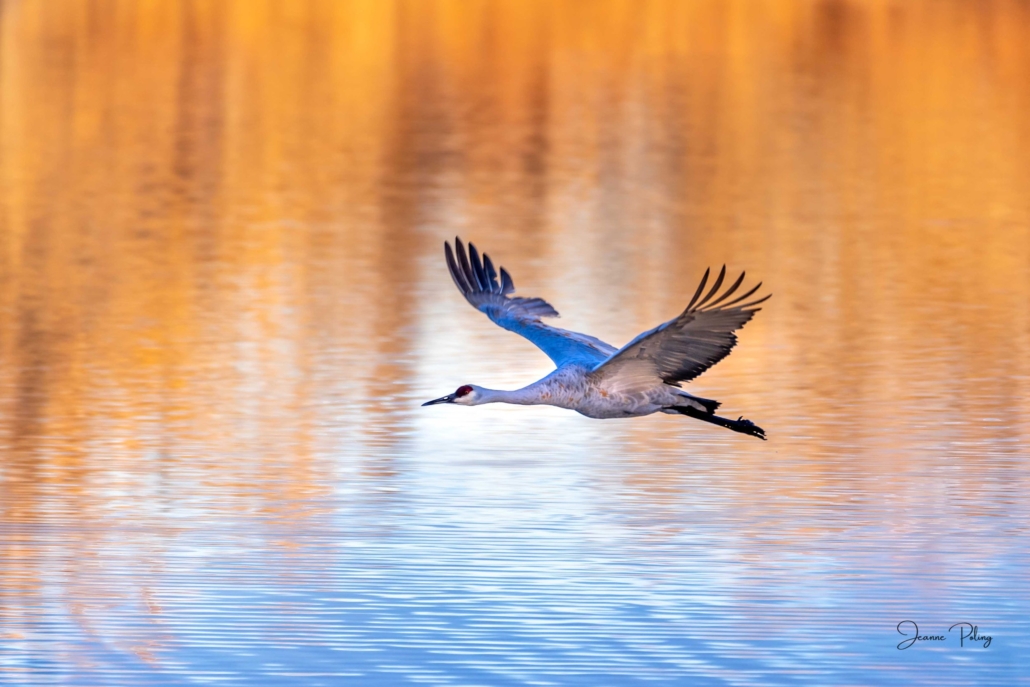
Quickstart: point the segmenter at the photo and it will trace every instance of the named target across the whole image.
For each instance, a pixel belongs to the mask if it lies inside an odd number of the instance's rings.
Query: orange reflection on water
[[[715,483],[753,498],[758,520],[790,546],[834,535],[834,530],[774,501],[788,495],[817,511],[860,483],[900,513],[949,499],[967,502],[971,513],[994,513],[1029,476],[1017,453],[1026,445],[1030,370],[1030,7],[1020,2],[372,2],[50,2],[0,4],[0,446],[0,523],[76,523],[81,529],[68,560],[88,560],[111,518],[135,519],[164,538],[176,536],[167,516],[260,519],[285,549],[323,513],[310,503],[331,494],[348,466],[385,489],[371,498],[389,500],[406,456],[452,431],[464,446],[495,440],[476,433],[484,424],[515,437],[552,432],[559,453],[590,445],[637,456],[600,480],[602,491],[630,486],[641,514],[676,505],[687,485],[683,451],[728,456],[733,468],[707,466]],[[474,240],[511,269],[522,294],[547,296],[565,316],[564,324],[619,344],[677,312],[708,264],[745,268],[776,294],[732,356],[695,385],[768,429],[770,444],[744,443],[666,418],[603,425],[556,415],[427,416],[416,405],[465,381],[513,387],[547,371],[546,359],[461,304],[442,266],[440,243],[457,233]],[[14,534],[4,541],[2,558],[19,569],[0,594],[36,594],[47,565],[31,540]],[[933,490],[920,475],[930,454],[955,456],[950,482]]]

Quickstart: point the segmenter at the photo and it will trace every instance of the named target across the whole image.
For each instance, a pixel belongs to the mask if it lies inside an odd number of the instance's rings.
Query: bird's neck
[[[497,403],[503,403],[523,405],[532,405],[545,403],[537,389],[532,388],[536,385],[531,385],[521,389],[513,390],[500,390],[481,388],[480,393],[481,400],[476,404]]]

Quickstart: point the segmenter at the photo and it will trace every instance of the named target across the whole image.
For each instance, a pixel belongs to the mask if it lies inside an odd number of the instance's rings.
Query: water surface
[[[1030,681],[1030,584],[1027,578],[1030,474],[1030,9],[1017,2],[597,2],[81,2],[57,0],[0,4],[0,683],[119,685],[214,683],[514,685],[1023,684]],[[744,269],[774,294],[732,355],[690,387],[766,428],[768,443],[674,416],[599,422],[553,408],[419,407],[465,382],[514,389],[549,371],[547,357],[466,306],[444,270],[441,242],[460,233],[510,269],[521,294],[545,297],[564,315],[559,324],[620,344],[680,311],[707,265]],[[949,639],[897,650],[900,620]],[[959,647],[957,622],[975,623],[992,644]]]

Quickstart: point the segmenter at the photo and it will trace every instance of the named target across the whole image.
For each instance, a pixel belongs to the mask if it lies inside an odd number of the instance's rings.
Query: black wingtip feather
[[[753,307],[765,302],[770,298],[772,294],[765,295],[766,296],[754,301],[737,306],[739,308],[746,311],[751,312],[757,312],[761,310],[761,308]]]
[[[474,277],[481,291],[488,291],[488,284],[485,271],[476,248],[470,241],[468,247],[469,255]]]
[[[501,285],[501,292],[503,296],[515,292],[515,286],[511,277],[504,267],[500,267]]]
[[[762,282],[760,282],[746,293],[729,302],[723,304],[720,308],[725,309],[735,305],[745,300],[757,291],[762,286]],[[770,294],[761,300],[754,303],[759,303],[772,296]],[[736,307],[747,307],[751,304],[740,306]]]
[[[497,273],[491,260],[488,255],[484,252],[482,256],[484,266],[489,284],[489,289],[495,293],[501,293],[501,291],[497,279]]]
[[[445,241],[445,255],[448,269],[457,287],[462,294],[467,294],[470,290],[469,286],[466,282],[464,276],[459,269],[455,259],[454,254],[449,243]]]
[[[708,304],[708,308],[713,308],[733,294],[739,287],[745,278],[746,272],[742,272],[735,282],[720,296],[714,301]]]
[[[700,296],[707,282],[710,272],[710,268],[707,268],[700,283],[694,295],[685,310],[690,311]]]
[[[726,267],[723,265],[715,282],[707,294],[697,305],[697,309],[701,309],[716,293],[721,286],[724,280],[726,272]]]
[[[471,293],[478,291],[478,281],[475,276],[469,263],[464,246],[461,241],[460,238],[456,237],[456,251],[459,265],[466,281],[469,285]]]

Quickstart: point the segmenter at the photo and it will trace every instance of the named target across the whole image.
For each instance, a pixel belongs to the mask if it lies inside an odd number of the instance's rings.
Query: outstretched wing
[[[451,246],[445,241],[445,252],[448,268],[455,283],[468,302],[488,316],[492,321],[505,329],[521,335],[536,345],[558,366],[572,362],[595,366],[616,352],[615,347],[590,336],[549,326],[540,320],[544,317],[558,317],[557,311],[541,298],[508,297],[515,289],[512,278],[504,268],[500,267],[500,280],[489,256],[484,253],[481,259],[473,243],[468,244],[468,256],[460,239],[455,237],[456,252],[452,252]]]
[[[593,370],[591,375],[608,386],[627,391],[648,388],[658,382],[679,386],[681,382],[692,380],[728,355],[738,340],[735,334],[760,308],[755,307],[772,295],[748,302],[761,283],[732,301],[727,301],[737,290],[743,281],[744,273],[727,289],[713,300],[723,283],[726,270],[724,265],[711,289],[701,298],[709,276],[708,269],[685,311],[677,317],[637,337]]]

